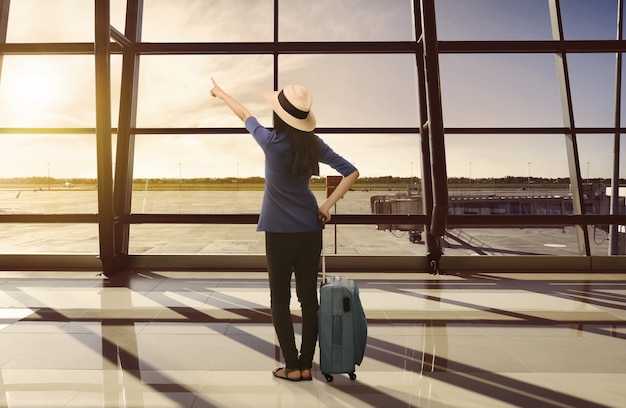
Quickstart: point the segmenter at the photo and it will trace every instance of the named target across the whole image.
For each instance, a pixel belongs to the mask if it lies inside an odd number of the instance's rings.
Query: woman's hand
[[[329,211],[321,208],[318,211],[318,218],[325,223],[326,223],[331,219],[331,215]]]
[[[219,86],[215,80],[211,77],[211,80],[213,84],[213,87],[210,92],[213,97],[217,97],[221,99],[224,97],[225,93]]]
[[[359,177],[359,173],[357,169],[349,175],[343,178],[332,193],[320,207],[319,206],[318,214],[321,218],[322,215],[326,217],[326,223],[331,219],[330,210],[337,202],[340,199],[347,193]]]
[[[221,88],[211,76],[211,80],[213,84],[213,87],[210,92],[213,97],[216,97],[224,101],[228,106],[244,123],[246,119],[251,116],[251,113],[242,105],[224,91]]]

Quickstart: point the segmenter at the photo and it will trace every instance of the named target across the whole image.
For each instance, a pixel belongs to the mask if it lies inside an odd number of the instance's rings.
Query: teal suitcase
[[[320,370],[328,382],[334,381],[332,374],[348,373],[351,380],[356,380],[355,365],[360,365],[363,359],[367,340],[367,320],[360,299],[358,287],[353,280],[338,276],[325,277],[325,270],[320,291],[320,305],[318,315],[318,323],[320,358]]]

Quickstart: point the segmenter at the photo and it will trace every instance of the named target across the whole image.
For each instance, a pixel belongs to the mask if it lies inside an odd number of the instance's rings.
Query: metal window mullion
[[[131,46],[125,48],[123,54],[121,87],[117,143],[114,196],[115,215],[130,215],[132,202],[132,189],[134,162],[135,140],[135,133],[131,130],[136,127],[138,85],[139,65],[140,59],[134,45],[141,40],[141,30],[143,14],[143,0],[139,0],[135,2],[128,2],[126,13],[125,38],[129,40]],[[130,227],[129,223],[115,223],[115,242],[117,255],[126,257],[129,253]]]
[[[8,25],[8,21],[10,6],[10,0],[0,0],[0,44],[5,44],[6,40]]]
[[[114,220],[113,205],[113,186],[112,182],[111,103],[110,56],[110,4],[108,0],[95,0],[95,42],[94,46],[95,52],[96,118],[96,133],[98,192],[99,237],[100,257],[105,275],[109,275],[115,272]]]
[[[571,91],[567,61],[567,57],[565,52],[558,52],[555,55],[559,85],[561,97],[564,126],[568,129],[565,135],[566,147],[570,179],[573,201],[574,214],[585,214],[584,201],[582,193],[582,180],[580,171],[579,158],[574,119]],[[559,41],[564,41],[563,30],[559,0],[550,0],[550,9],[553,39]],[[589,235],[587,227],[583,225],[576,225],[579,251],[580,255],[585,255],[590,256],[590,248]]]
[[[434,0],[421,0],[421,9],[422,39],[423,47],[425,76],[426,86],[426,96],[428,115],[428,135],[429,141],[432,181],[432,194],[433,200],[431,221],[428,229],[429,233],[441,243],[441,237],[445,234],[448,211],[448,191],[443,120],[439,71],[439,58]],[[432,255],[436,261],[441,255],[441,245]]]
[[[10,5],[10,0],[0,0],[0,46],[6,43],[7,30],[8,26],[8,21]],[[1,78],[4,53],[0,52],[0,80]]]
[[[611,189],[610,214],[615,215],[619,214],[619,190],[620,176],[619,172],[620,164],[621,114],[622,76],[622,63],[623,53],[618,51],[616,54],[615,107],[615,128],[613,148],[613,167]],[[609,247],[608,255],[619,255],[619,224],[610,224]],[[623,0],[618,0],[617,23],[617,41],[623,41]]]
[[[429,231],[428,226],[431,224],[433,203],[432,172],[431,168],[428,117],[428,106],[426,94],[427,91],[425,65],[423,46],[423,31],[420,4],[420,0],[414,0],[414,20],[416,40],[418,44],[415,53],[417,73],[418,98],[420,129],[419,127],[421,155],[421,166],[422,172],[421,183],[422,211],[426,215],[425,234],[426,253],[430,253],[438,248],[437,242]]]
[[[128,261],[130,230],[130,224],[118,221],[119,215],[127,215],[131,214],[133,168],[134,162],[135,134],[130,131],[136,127],[136,115],[138,80],[139,58],[134,45],[140,41],[143,4],[143,0],[127,1],[124,35],[122,35],[109,25],[113,37],[117,39],[122,48],[122,68],[119,113],[118,120],[113,199],[115,220],[114,227],[114,242],[117,273],[128,269]],[[133,336],[125,346],[125,353],[119,353],[119,346],[107,341],[107,333],[116,329],[103,322],[102,329],[102,348],[103,364],[120,364],[125,370],[138,370],[138,360],[132,356],[137,356],[137,338]],[[104,376],[105,384],[105,399],[114,401],[117,396],[116,386],[119,382],[119,378],[109,372]],[[141,404],[142,400],[142,392],[130,389],[128,393],[128,398]],[[122,299],[116,297],[114,301],[116,307],[128,307],[132,302],[130,298]],[[103,309],[110,307],[102,297]],[[127,385],[128,379],[122,381],[122,386]]]

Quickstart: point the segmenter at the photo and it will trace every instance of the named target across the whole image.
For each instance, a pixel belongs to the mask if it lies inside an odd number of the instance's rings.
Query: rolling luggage
[[[334,381],[332,374],[347,373],[351,380],[356,380],[355,365],[360,365],[363,360],[367,337],[367,320],[360,300],[358,287],[353,280],[338,276],[326,277],[325,268],[325,255],[322,247],[322,278],[320,290],[320,303],[318,315],[318,323],[320,358],[320,370],[328,382]]]

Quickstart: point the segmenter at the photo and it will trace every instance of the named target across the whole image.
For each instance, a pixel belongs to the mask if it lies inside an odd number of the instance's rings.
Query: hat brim
[[[272,108],[275,113],[286,123],[290,126],[296,129],[307,132],[313,131],[316,126],[316,119],[313,112],[309,112],[305,119],[298,119],[291,115],[283,109],[278,100],[279,91],[269,91],[264,93],[265,98]]]

